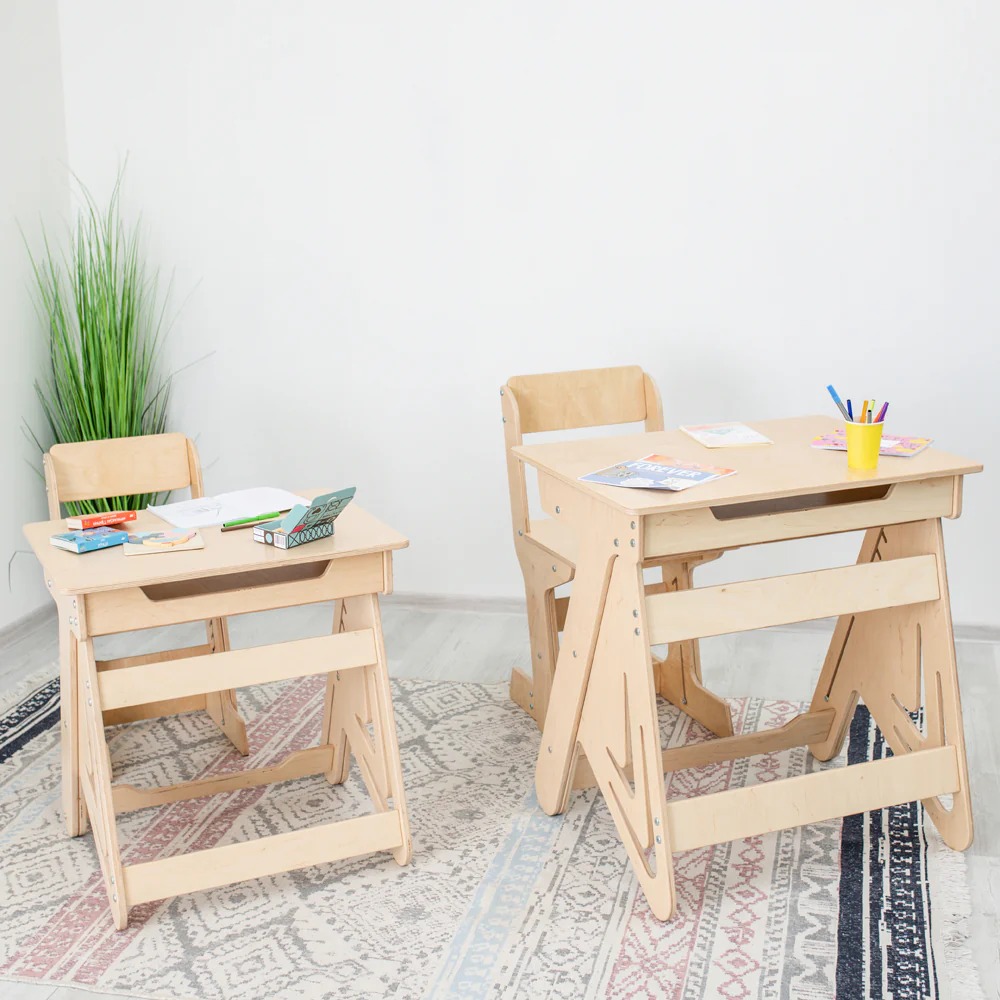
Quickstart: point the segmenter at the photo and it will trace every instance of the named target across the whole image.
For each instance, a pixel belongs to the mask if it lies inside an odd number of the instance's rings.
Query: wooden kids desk
[[[849,472],[844,453],[810,449],[811,439],[838,426],[831,418],[809,417],[754,424],[775,442],[772,446],[708,451],[678,431],[517,447],[517,458],[537,470],[543,509],[572,528],[579,542],[577,569],[541,741],[536,777],[538,801],[549,815],[564,811],[572,788],[600,786],[654,915],[667,920],[675,910],[672,853],[920,799],[949,846],[964,850],[972,841],[972,815],[940,518],[960,515],[963,475],[981,471],[982,465],[931,449],[911,458],[882,458],[875,472]],[[831,616],[840,617],[810,708],[779,729],[661,751],[650,646]],[[862,529],[866,530],[857,565],[644,596],[642,560]],[[859,696],[863,698],[895,755],[889,759],[668,803],[662,773],[807,744],[818,759],[829,760],[839,752]],[[579,475],[651,453],[737,468],[738,474],[676,494],[602,486],[578,481]],[[920,707],[923,689],[925,725],[919,730],[909,715]],[[953,803],[947,810],[938,797],[949,793]]]
[[[78,556],[51,546],[49,537],[65,529],[62,520],[29,524],[24,532],[42,563],[49,589],[57,605],[61,638],[63,797],[70,834],[85,833],[89,816],[116,926],[126,927],[129,907],[150,900],[376,851],[389,850],[401,865],[410,858],[410,834],[388,678],[377,595],[392,591],[392,551],[406,547],[408,540],[353,504],[337,519],[335,536],[286,551],[253,542],[251,530],[222,533],[219,528],[201,529],[205,549],[126,558],[119,547]],[[113,784],[104,725],[145,717],[138,706],[172,701],[176,713],[204,707],[206,692],[326,673],[325,713],[318,746],[291,754],[279,765],[152,789]],[[353,752],[375,809],[373,814],[260,839],[132,865],[122,865],[115,820],[116,813],[322,773],[334,784],[346,779]],[[335,602],[333,635],[230,652],[227,636],[217,636],[211,644],[165,654],[149,654],[102,662],[95,661],[93,642],[95,636],[331,600]],[[153,531],[164,523],[144,512],[130,528]]]

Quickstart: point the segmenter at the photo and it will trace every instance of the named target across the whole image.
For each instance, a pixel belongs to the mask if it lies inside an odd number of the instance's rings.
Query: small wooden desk
[[[809,417],[755,423],[775,444],[765,447],[707,450],[679,431],[526,446],[513,449],[519,460],[537,469],[542,507],[576,534],[579,545],[577,568],[541,742],[536,778],[538,801],[549,815],[564,811],[572,788],[600,786],[654,915],[667,920],[675,910],[672,853],[920,799],[949,847],[965,849],[974,835],[940,518],[960,515],[963,479],[982,465],[932,449],[912,458],[882,458],[875,472],[850,472],[843,453],[811,449],[810,440],[838,425],[832,418]],[[661,751],[650,646],[830,616],[839,619],[810,709],[779,729]],[[640,563],[646,559],[865,529],[857,565],[645,596]],[[662,773],[806,744],[824,762],[838,755],[860,695],[896,756],[889,759],[668,803]],[[578,481],[582,474],[651,453],[736,468],[736,475],[677,494],[601,486]],[[924,726],[918,729],[910,714],[920,708],[924,690]],[[950,809],[938,797],[951,794]]]
[[[377,595],[392,592],[392,553],[409,542],[354,503],[337,519],[335,536],[287,551],[253,542],[251,530],[222,533],[219,528],[201,529],[205,549],[126,558],[120,547],[78,556],[51,546],[49,536],[65,530],[62,520],[28,524],[24,532],[43,566],[47,585],[58,607],[61,656],[63,803],[69,834],[78,835],[92,825],[115,925],[125,928],[129,907],[144,901],[376,851],[389,850],[401,865],[410,858],[410,836]],[[327,675],[324,718],[318,746],[291,754],[278,765],[154,789],[113,784],[104,726],[159,714],[202,709],[210,692],[316,674]],[[353,752],[376,812],[310,829],[123,867],[114,816],[136,809],[317,774],[336,784],[347,778]],[[207,645],[105,661],[95,660],[93,642],[95,636],[325,601],[334,601],[334,634],[232,652],[224,627]],[[134,530],[156,530],[164,522],[141,512]]]

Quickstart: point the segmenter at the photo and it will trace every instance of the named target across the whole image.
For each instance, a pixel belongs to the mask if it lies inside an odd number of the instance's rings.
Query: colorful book
[[[98,527],[115,525],[136,520],[138,512],[131,510],[129,511],[113,511],[67,518],[66,523],[67,528],[75,530],[84,530]]]
[[[879,455],[886,457],[911,457],[918,454],[924,450],[932,443],[932,439],[917,437],[888,435],[883,433]],[[847,451],[846,433],[844,429],[838,428],[832,432],[817,436],[811,443],[811,447],[828,450]]]
[[[621,463],[578,478],[583,481],[612,486],[674,491],[678,491],[733,475],[737,470],[686,462],[675,458],[652,454],[640,459]]]
[[[79,554],[124,544],[128,536],[128,532],[112,527],[104,526],[91,529],[72,531],[51,536],[49,541],[55,546]]]
[[[356,488],[353,487],[317,497],[309,505],[298,505],[282,518],[253,526],[253,541],[283,549],[289,549],[333,535],[335,527],[333,523],[355,495]]]
[[[735,422],[711,423],[710,424],[681,426],[680,430],[696,440],[705,447],[712,448],[737,447],[772,444],[772,440],[743,423]]]
[[[183,530],[143,531],[128,534],[124,550],[126,556],[131,556],[170,552],[204,549],[204,541],[196,529]]]

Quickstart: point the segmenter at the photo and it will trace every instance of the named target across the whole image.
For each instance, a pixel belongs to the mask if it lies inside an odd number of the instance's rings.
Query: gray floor
[[[1000,730],[996,724],[1000,695],[1000,643],[972,640],[957,642],[976,815],[976,839],[967,856],[973,904],[972,945],[987,997],[1000,997]],[[383,603],[386,640],[393,676],[492,682],[506,681],[513,666],[529,663],[524,614],[486,604],[457,611],[432,602],[412,602],[390,598]],[[751,692],[769,698],[808,699],[815,684],[829,634],[820,627],[808,630],[780,629],[702,640],[703,669],[708,686],[728,697]],[[0,695],[58,656],[53,617],[37,617],[0,634]],[[330,610],[326,605],[231,619],[232,644],[243,646],[326,632],[330,626]],[[155,646],[162,648],[201,641],[203,633],[193,626],[141,636],[117,636],[99,647],[98,656],[116,656]],[[0,991],[6,1000],[91,1000],[100,995],[76,989],[5,983]]]

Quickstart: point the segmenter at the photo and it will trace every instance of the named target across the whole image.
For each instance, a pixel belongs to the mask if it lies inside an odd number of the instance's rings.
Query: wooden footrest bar
[[[722,762],[738,758],[776,752],[825,740],[829,734],[835,714],[833,709],[802,713],[780,727],[709,740],[685,746],[662,750],[662,766],[665,773]],[[597,781],[586,758],[580,755],[573,783],[574,790],[597,786]],[[626,769],[626,775],[632,780],[632,767]]]
[[[399,812],[392,810],[300,830],[123,867],[126,896],[130,907],[146,901],[217,887],[252,878],[263,877],[313,865],[400,847],[404,840]]]
[[[296,779],[329,772],[333,767],[334,747],[328,745],[314,747],[291,753],[279,763],[270,766],[148,789],[129,784],[112,785],[112,800],[116,815],[144,808],[213,795],[219,793]]]
[[[666,822],[670,837],[670,848],[674,853],[735,840],[958,791],[960,786],[957,755],[954,746],[944,746],[877,761],[809,774],[770,783],[741,788],[667,803]]]
[[[675,643],[692,639],[936,600],[940,597],[935,555],[919,555],[879,562],[861,563],[851,566],[660,594],[645,598],[650,644]]]
[[[371,665],[378,661],[373,629],[361,629],[337,634],[239,650],[216,653],[209,657],[198,656],[116,669],[99,675],[101,706],[106,710],[175,698]]]

